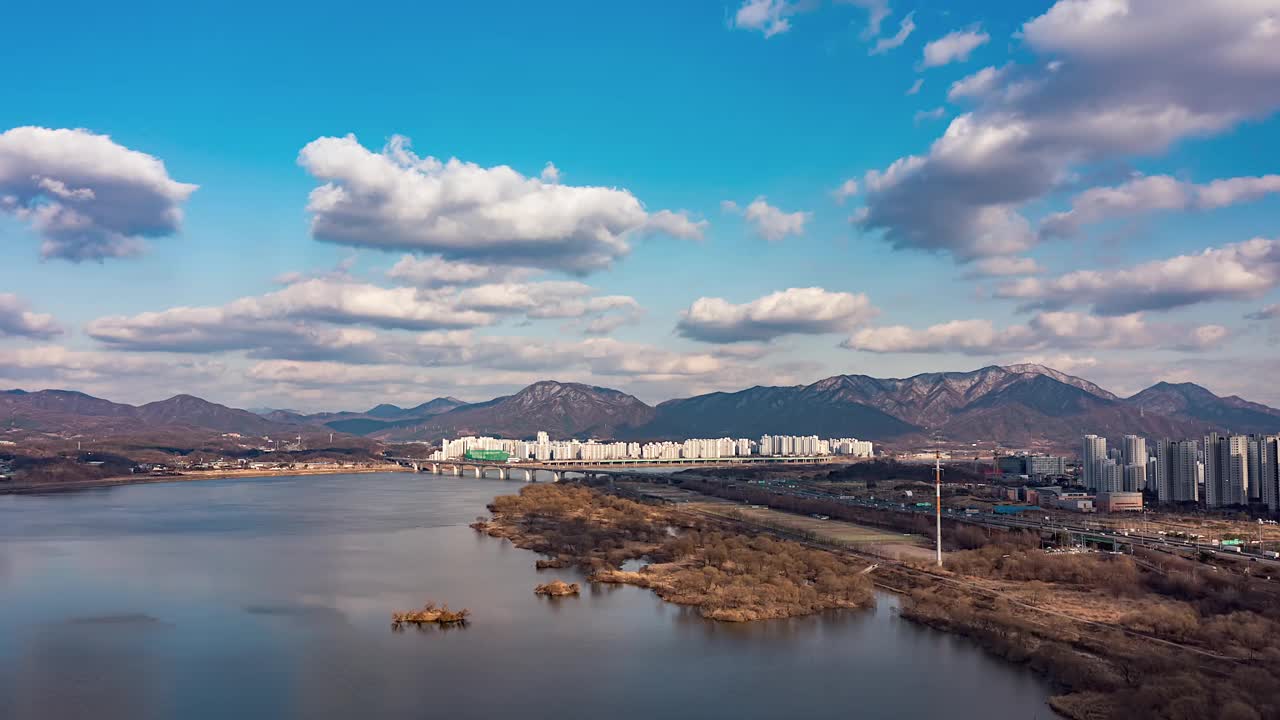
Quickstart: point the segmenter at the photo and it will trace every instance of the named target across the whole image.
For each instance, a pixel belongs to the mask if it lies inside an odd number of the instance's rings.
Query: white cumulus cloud
[[[633,232],[666,232],[693,238],[702,231],[695,222],[679,223],[675,213],[651,215],[629,191],[615,188],[561,185],[558,170],[542,177],[526,177],[508,166],[483,167],[454,158],[446,161],[414,155],[406,138],[396,136],[379,152],[368,151],[352,134],[342,138],[322,137],[306,145],[299,154],[299,163],[324,184],[312,190],[307,208],[312,214],[312,234],[318,239],[342,244],[437,254],[449,260],[479,261],[582,272],[605,268],[630,251],[629,238]]]
[[[857,180],[853,178],[849,178],[842,182],[832,193],[837,203],[842,204],[849,198],[857,194],[859,190],[859,186]]]
[[[1042,352],[1048,350],[1094,349],[1125,350],[1159,348],[1191,351],[1208,350],[1226,337],[1225,329],[1215,325],[1192,327],[1148,324],[1141,313],[1109,317],[1101,317],[1071,312],[1045,312],[1032,317],[1027,324],[998,328],[988,319],[975,319],[951,321],[918,329],[900,325],[863,328],[855,333],[842,345],[849,349],[874,353],[960,353],[970,355],[994,355],[1021,352]]]
[[[1040,231],[1043,236],[1066,237],[1076,234],[1083,225],[1101,222],[1110,219],[1159,211],[1196,210],[1211,210],[1260,199],[1269,194],[1280,193],[1280,175],[1272,174],[1263,176],[1224,178],[1204,184],[1189,183],[1166,175],[1141,176],[1118,186],[1091,188],[1073,198],[1070,210],[1051,215],[1042,221]]]
[[[272,293],[241,298],[221,306],[173,308],[129,316],[107,316],[86,324],[87,335],[114,347],[141,351],[204,352],[247,350],[259,356],[305,359],[340,357],[354,362],[370,362],[397,354],[407,356],[403,347],[380,338],[370,328],[417,331],[466,329],[491,325],[506,317],[580,320],[584,324],[617,316],[630,323],[643,312],[636,299],[626,295],[600,295],[591,286],[572,281],[516,282],[485,283],[467,286],[385,287],[350,280],[316,278],[298,281]]]
[[[8,293],[0,293],[0,337],[6,336],[48,339],[63,332],[52,315],[32,312],[26,302],[16,294]]]
[[[449,286],[461,286],[508,281],[526,280],[534,271],[525,268],[447,260],[439,256],[418,257],[405,254],[387,273],[388,277],[403,283],[425,288]]]
[[[1055,278],[1027,278],[998,288],[996,297],[1021,300],[1024,308],[1060,308],[1073,305],[1091,305],[1096,313],[1111,315],[1125,314],[1145,310],[1164,310],[1217,300],[1244,300],[1258,298],[1280,285],[1280,240],[1257,238],[1247,241],[1204,250],[1197,254],[1177,256],[1113,270],[1084,270],[1068,273]]]
[[[693,240],[703,240],[705,230],[709,223],[705,220],[695,220],[690,217],[687,211],[673,211],[664,209],[651,214],[645,224],[643,229],[649,234],[663,234],[682,239]]]
[[[854,219],[863,230],[880,232],[893,247],[945,252],[963,261],[1023,251],[1039,239],[1019,210],[1061,186],[1078,166],[1132,156],[1158,155],[1179,140],[1219,134],[1249,119],[1266,116],[1280,106],[1280,57],[1275,51],[1276,8],[1272,2],[1168,2],[1164,0],[1059,0],[1046,13],[1024,24],[1020,37],[1035,63],[984,72],[960,82],[954,92],[974,101],[973,109],[955,118],[924,154],[905,156],[867,179],[866,211]]]
[[[948,90],[947,97],[949,101],[956,102],[963,99],[984,98],[996,91],[1004,80],[1008,69],[989,66],[953,83]]]
[[[954,31],[941,38],[927,43],[923,51],[923,57],[921,63],[921,68],[930,68],[968,60],[972,51],[988,42],[990,38],[988,34],[977,28],[971,28],[966,30]]]
[[[744,304],[733,304],[721,298],[699,298],[684,312],[677,326],[678,333],[685,337],[706,342],[720,343],[763,341],[790,334],[821,334],[843,332],[874,317],[877,311],[865,294],[827,291],[819,286],[778,291]]]
[[[722,201],[721,206],[724,212],[740,212],[748,223],[752,225],[759,236],[771,242],[777,242],[790,235],[803,235],[805,225],[812,214],[803,211],[787,212],[769,204],[764,196],[760,196],[742,209],[732,200]]]
[[[0,212],[12,214],[31,225],[42,239],[41,256],[77,262],[135,255],[145,249],[145,239],[172,235],[180,230],[183,214],[180,206],[198,187],[170,179],[163,162],[153,156],[124,147],[106,136],[79,129],[55,129],[27,126],[0,133]]]

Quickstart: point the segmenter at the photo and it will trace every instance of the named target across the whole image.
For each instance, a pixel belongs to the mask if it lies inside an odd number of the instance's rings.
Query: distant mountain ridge
[[[756,438],[763,434],[817,434],[825,436],[840,435],[865,437],[902,435],[918,429],[913,425],[868,404],[847,401],[839,387],[821,387],[822,381],[809,386],[781,387],[755,387],[733,393],[715,393],[663,402],[656,407],[653,420],[628,432],[630,437],[657,437],[724,436]]]
[[[372,433],[373,438],[391,441],[431,439],[462,434],[490,434],[511,437],[530,437],[542,430],[559,437],[583,435],[605,437],[621,436],[628,428],[644,424],[653,417],[655,410],[635,397],[616,390],[577,383],[562,383],[555,381],[539,381],[512,395],[500,397],[486,402],[460,406],[417,422],[405,423]]]
[[[1190,383],[1176,383],[1160,382],[1130,397],[1125,401],[1145,412],[1152,412],[1164,415],[1185,417],[1228,427],[1243,427],[1252,428],[1273,426],[1280,421],[1280,410],[1234,396],[1220,397],[1200,386]]]
[[[280,422],[246,411],[217,404],[189,395],[177,395],[165,400],[135,406],[108,401],[75,391],[57,390],[25,391],[0,391],[0,428],[13,428],[41,432],[58,432],[113,434],[177,427],[224,433],[259,436],[268,435],[287,436],[297,434],[305,428],[297,424]]]
[[[430,417],[467,405],[465,402],[453,397],[439,397],[410,408],[405,408],[392,404],[380,404],[362,413],[356,412],[334,412],[305,415],[295,414],[291,421],[305,424],[320,425],[336,431],[358,435],[368,435],[402,426],[417,424]]]
[[[942,441],[961,443],[992,441],[1016,447],[1074,447],[1084,433],[1117,437],[1130,432],[1151,437],[1195,437],[1212,430],[1246,433],[1280,433],[1280,410],[1234,396],[1220,397],[1195,384],[1161,382],[1124,399],[1088,381],[1041,365],[986,366],[969,372],[924,373],[905,378],[876,378],[864,375],[837,375],[806,385],[776,387],[758,386],[735,392],[718,392],[670,400],[651,406],[619,390],[575,383],[541,380],[513,394],[469,404],[452,397],[437,398],[411,408],[383,403],[363,412],[301,414],[277,410],[261,416],[183,395],[134,408],[72,391],[0,391],[0,427],[51,428],[142,428],[174,424],[247,434],[281,434],[321,428],[392,442],[481,434],[527,439],[544,430],[557,437],[639,440],[729,436],[755,438],[763,434],[810,434],[853,437],[906,444]]]

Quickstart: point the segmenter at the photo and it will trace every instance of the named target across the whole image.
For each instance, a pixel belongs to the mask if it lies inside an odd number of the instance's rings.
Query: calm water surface
[[[928,715],[989,720],[1049,718],[1046,686],[1026,671],[991,660],[965,641],[909,624],[893,614],[894,598],[882,595],[877,610],[743,625],[713,624],[636,587],[589,587],[580,598],[535,598],[533,585],[555,578],[581,580],[570,570],[534,571],[535,555],[466,528],[494,495],[517,491],[521,483],[405,474],[290,477],[144,485],[44,496],[0,497],[0,718],[19,720],[183,718],[637,718],[910,718]],[[471,609],[475,621],[466,629],[392,634],[389,614],[429,599]]]

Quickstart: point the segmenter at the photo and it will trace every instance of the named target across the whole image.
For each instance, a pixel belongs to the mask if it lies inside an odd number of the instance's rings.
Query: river
[[[587,585],[579,598],[536,598],[533,585],[555,578],[582,581],[572,570],[534,570],[535,555],[467,528],[494,495],[518,491],[519,482],[396,473],[223,480],[128,486],[59,494],[0,497],[0,717],[12,720],[282,718],[794,718],[980,718],[987,720],[1050,718],[1046,684],[1025,670],[991,659],[966,640],[913,625],[894,615],[895,597],[881,594],[876,610],[737,625],[706,621],[639,588]],[[428,599],[470,609],[474,620],[468,628],[392,633],[389,613],[418,606]]]

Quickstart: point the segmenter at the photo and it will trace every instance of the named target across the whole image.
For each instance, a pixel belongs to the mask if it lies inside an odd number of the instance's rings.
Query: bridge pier
[[[553,471],[553,482],[558,483],[562,481],[564,477],[564,473],[561,471]]]
[[[474,466],[473,469],[474,473],[474,477],[477,479],[484,477],[483,472],[483,468],[480,466]]]
[[[456,477],[460,477],[462,474],[462,468],[458,465],[453,465],[452,468],[451,474]]]
[[[421,472],[420,463],[416,462],[412,462],[411,465],[412,468],[415,473]]]
[[[500,467],[498,468],[499,476],[499,480],[508,480],[509,476],[509,472],[507,468]]]
[[[432,463],[430,469],[431,474],[440,475],[441,473],[440,467],[438,463]]]
[[[524,472],[526,482],[535,482],[534,470],[525,469]]]

